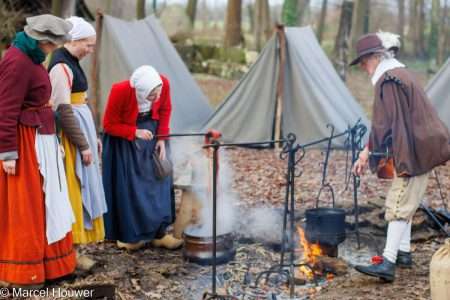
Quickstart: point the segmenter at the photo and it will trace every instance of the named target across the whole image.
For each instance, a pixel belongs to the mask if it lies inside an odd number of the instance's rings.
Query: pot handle
[[[318,206],[321,194],[324,189],[328,189],[331,194],[332,198],[332,207],[335,208],[335,196],[334,191],[332,187],[329,183],[325,183],[327,184],[322,185],[320,189],[319,190],[318,194],[316,198],[316,208],[320,207]]]

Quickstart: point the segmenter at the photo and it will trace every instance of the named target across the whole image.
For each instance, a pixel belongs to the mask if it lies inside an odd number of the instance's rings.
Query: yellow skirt
[[[65,166],[67,181],[69,196],[76,221],[72,227],[73,241],[74,244],[84,244],[102,241],[105,235],[103,216],[93,220],[93,226],[92,230],[86,230],[84,225],[83,216],[83,206],[80,182],[76,174],[76,155],[78,150],[76,148],[62,132],[62,143],[65,153]]]

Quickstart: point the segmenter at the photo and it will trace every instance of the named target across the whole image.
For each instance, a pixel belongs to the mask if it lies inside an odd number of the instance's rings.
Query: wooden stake
[[[282,120],[283,100],[284,78],[285,62],[286,42],[284,30],[284,26],[280,25],[277,25],[276,29],[279,45],[279,72],[278,77],[276,98],[277,104],[276,102],[275,121],[275,126],[274,139],[279,140],[281,136],[282,126]],[[277,143],[275,145],[275,149],[279,149],[281,144]]]
[[[93,98],[90,100],[91,104],[91,109],[93,110],[94,120],[97,128],[101,128],[100,115],[99,102],[100,97],[99,80],[99,72],[100,68],[98,62],[100,52],[102,35],[103,21],[103,15],[102,11],[98,9],[96,15],[96,31],[97,39],[95,51],[93,55],[93,59],[91,72],[90,77],[91,75],[91,86],[93,93],[92,92]]]

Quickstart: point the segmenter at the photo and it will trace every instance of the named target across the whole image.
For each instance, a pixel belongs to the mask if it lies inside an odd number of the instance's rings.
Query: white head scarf
[[[96,34],[96,32],[93,26],[82,18],[77,16],[73,16],[71,17],[66,19],[66,21],[68,21],[74,25],[69,33],[72,37],[72,41],[80,40],[86,38],[97,35]]]
[[[131,87],[135,88],[136,92],[137,102],[138,102],[139,112],[145,112],[150,111],[152,103],[146,99],[154,88],[158,86],[163,84],[162,80],[158,72],[153,67],[148,65],[144,65],[136,69],[133,73],[130,78],[130,83]]]

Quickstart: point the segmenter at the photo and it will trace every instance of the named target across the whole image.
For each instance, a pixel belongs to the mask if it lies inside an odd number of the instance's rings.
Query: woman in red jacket
[[[153,152],[156,151],[161,159],[166,159],[166,142],[164,138],[155,138],[156,135],[169,135],[169,125],[171,113],[171,103],[169,81],[150,66],[142,66],[134,71],[130,79],[113,85],[110,94],[103,121],[104,132],[103,171],[103,179],[108,210],[105,219],[106,238],[110,240],[117,240],[119,248],[134,249],[142,247],[146,241],[152,240],[154,245],[172,249],[180,247],[183,242],[170,235],[165,234],[166,227],[172,222],[171,195],[171,178],[156,179],[154,172]]]

